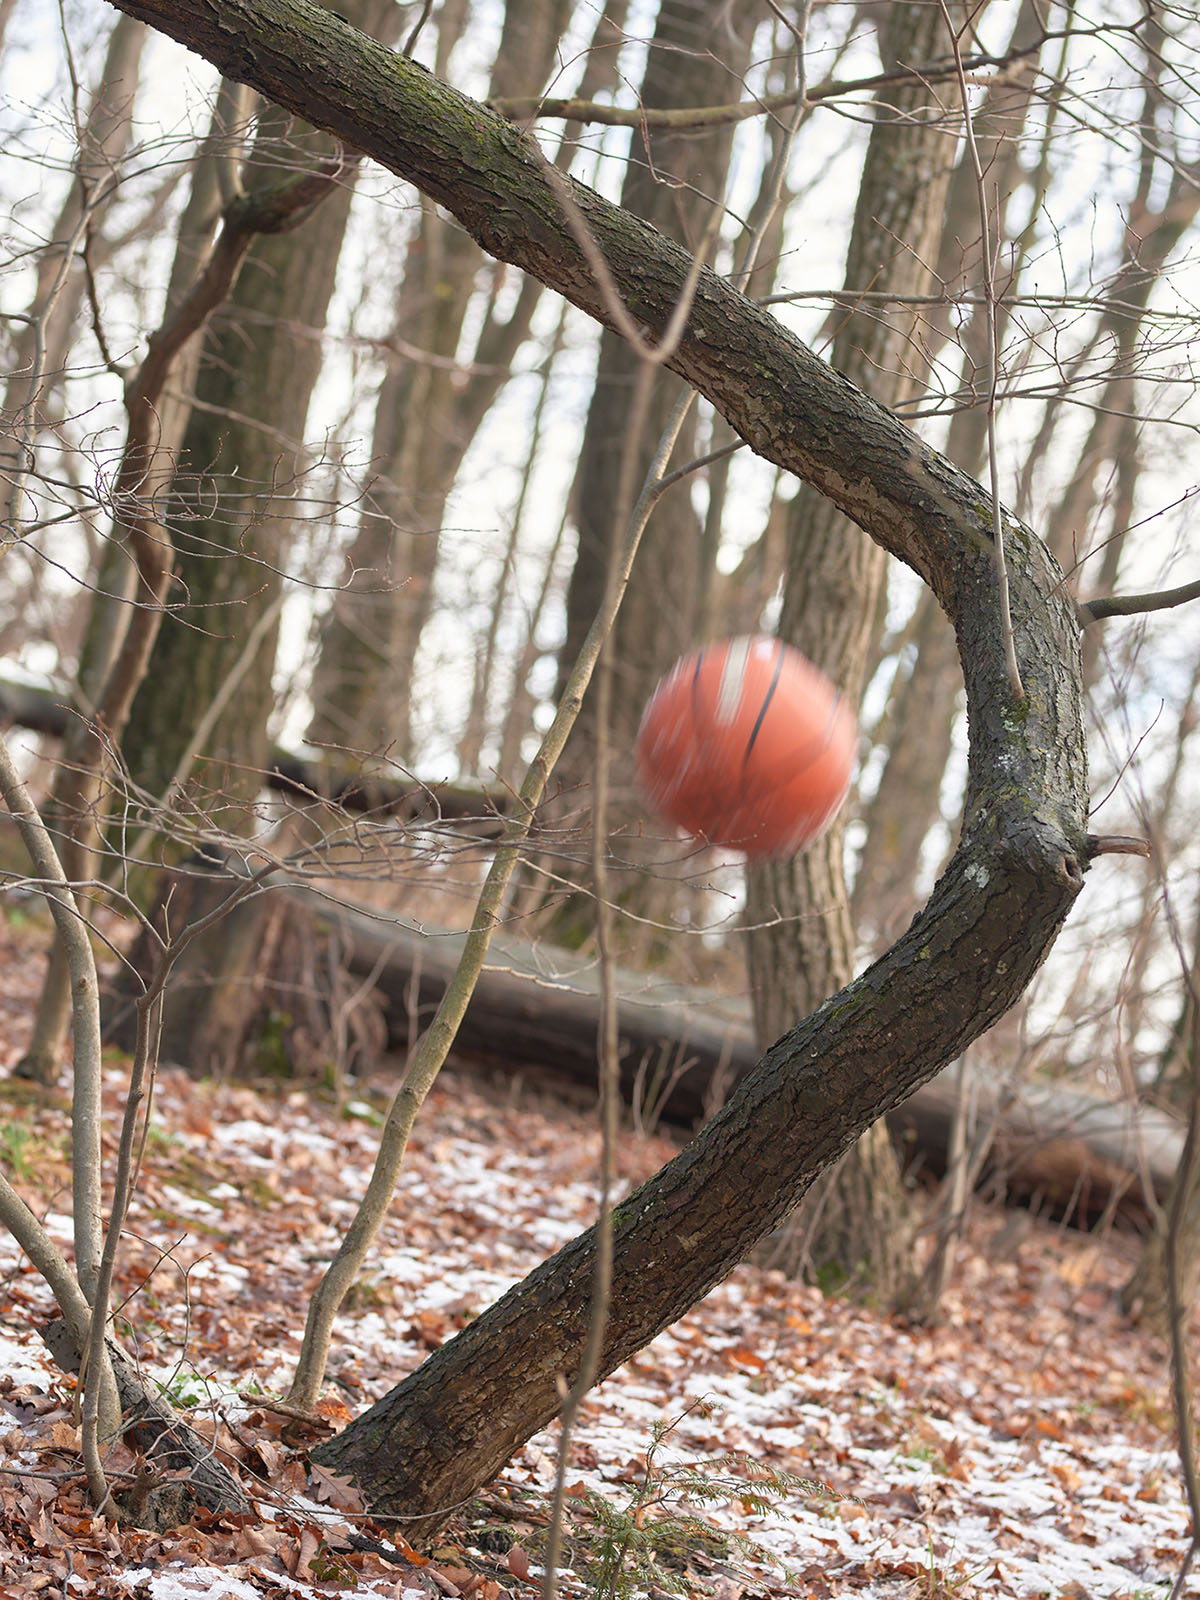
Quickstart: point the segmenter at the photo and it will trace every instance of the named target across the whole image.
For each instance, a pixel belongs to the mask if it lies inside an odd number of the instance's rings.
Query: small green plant
[[[357,1098],[346,1102],[341,1111],[341,1115],[344,1120],[361,1120],[373,1127],[381,1127],[385,1119],[379,1111],[364,1100]]]
[[[378,1277],[363,1275],[351,1285],[345,1296],[344,1308],[347,1312],[377,1309],[394,1304],[392,1288],[385,1280]]]
[[[20,902],[6,896],[0,903],[0,908],[8,925],[14,932],[18,932],[32,925],[36,925],[38,918]]]
[[[296,1020],[290,1013],[273,1008],[266,1011],[260,1020],[255,1055],[257,1069],[270,1077],[287,1078],[295,1076],[289,1045],[290,1032]]]
[[[4,1123],[0,1128],[0,1155],[13,1177],[19,1181],[30,1179],[37,1165],[33,1157],[33,1147],[36,1143],[32,1130],[26,1122],[14,1121]]]
[[[699,1400],[674,1419],[656,1426],[639,1475],[625,1505],[616,1505],[592,1490],[584,1497],[596,1524],[597,1534],[580,1562],[598,1600],[625,1600],[635,1591],[650,1587],[671,1588],[662,1568],[682,1571],[696,1552],[725,1561],[732,1554],[754,1559],[763,1555],[748,1535],[721,1532],[687,1508],[693,1505],[736,1504],[749,1515],[763,1515],[782,1501],[799,1496],[835,1500],[845,1498],[826,1483],[764,1466],[737,1452],[690,1462],[664,1461],[663,1449],[681,1422],[691,1413],[712,1414],[710,1403]]]
[[[825,1262],[816,1266],[813,1274],[816,1285],[824,1297],[829,1299],[838,1297],[846,1288],[851,1277],[842,1266],[834,1262]]]
[[[900,1452],[906,1459],[924,1462],[936,1475],[945,1476],[949,1474],[949,1467],[941,1451],[933,1444],[925,1440],[915,1440],[903,1446]]]
[[[958,1600],[967,1588],[987,1570],[989,1563],[985,1563],[973,1571],[967,1572],[962,1571],[962,1562],[958,1563],[958,1569],[952,1574],[939,1564],[934,1550],[933,1537],[931,1532],[928,1536],[928,1562],[919,1593],[922,1600]]]
[[[154,1380],[159,1391],[174,1408],[181,1410],[196,1409],[212,1403],[212,1386],[203,1376],[192,1369],[178,1366],[166,1380]]]
[[[0,1123],[0,1161],[7,1167],[10,1178],[20,1181],[33,1181],[46,1178],[47,1169],[63,1159],[64,1142],[61,1135],[50,1132],[34,1123],[25,1112],[10,1113],[9,1118]]]
[[[314,1579],[322,1583],[345,1588],[358,1588],[358,1575],[341,1554],[332,1548],[323,1540],[309,1564],[309,1569]]]

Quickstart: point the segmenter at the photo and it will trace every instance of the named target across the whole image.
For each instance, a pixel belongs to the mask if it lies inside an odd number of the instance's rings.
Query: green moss
[[[292,1061],[288,1047],[288,1033],[294,1024],[294,1019],[290,1013],[270,1008],[262,1017],[259,1027],[255,1051],[255,1063],[258,1069],[269,1077],[288,1078],[293,1075]]]
[[[1026,689],[1025,697],[1019,700],[1012,695],[1003,713],[1003,720],[1007,731],[1015,735],[1025,728],[1034,709],[1033,698]]]

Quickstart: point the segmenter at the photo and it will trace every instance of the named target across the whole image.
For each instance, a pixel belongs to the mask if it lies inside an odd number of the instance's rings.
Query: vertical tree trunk
[[[195,380],[195,395],[171,478],[168,519],[177,553],[174,588],[121,744],[125,767],[141,798],[152,805],[170,793],[178,769],[194,755],[184,806],[199,812],[209,828],[237,835],[253,832],[258,822],[253,808],[268,758],[268,720],[274,706],[273,671],[282,578],[292,538],[296,488],[310,468],[303,433],[322,358],[319,334],[326,320],[353,192],[353,165],[343,181],[327,189],[316,211],[292,231],[262,236],[249,251],[232,295],[207,325]],[[271,107],[260,118],[247,171],[262,172],[261,193],[304,162],[316,167],[337,157],[336,145]],[[233,940],[219,923],[190,952],[198,968],[220,974],[208,1036],[220,1034],[220,1009],[239,982],[248,982],[262,951],[252,939]],[[398,29],[401,16],[388,0],[358,0],[351,19],[370,33]],[[198,750],[197,730],[233,675],[238,685]],[[164,1029],[174,1028],[170,993],[165,1000]],[[195,1010],[196,996],[186,993],[177,1003]]]
[[[609,781],[608,813],[614,834],[642,815],[626,754],[633,745],[643,706],[655,683],[682,651],[697,642],[702,606],[703,528],[686,485],[662,497],[649,520],[613,635],[609,742],[614,755]],[[641,364],[623,337],[606,330],[601,338],[596,375],[572,497],[578,544],[567,595],[566,635],[559,653],[559,691],[602,601],[613,540],[624,536],[613,524],[630,404]],[[729,128],[634,131],[620,204],[690,249],[700,251],[725,183],[732,141]],[[736,98],[750,54],[720,5],[684,0],[662,0],[639,95],[649,109],[706,105]],[[580,883],[589,860],[590,790],[595,740],[594,695],[586,701],[557,772],[562,793],[554,823],[567,837],[566,851],[555,851],[555,877]],[[661,370],[654,381],[633,479],[641,484],[666,423],[684,389],[678,378]],[[575,946],[592,931],[591,904],[586,895],[556,895],[551,937]],[[664,883],[641,872],[615,874],[609,888],[624,906],[648,915],[661,899]],[[694,412],[680,431],[674,459],[687,460],[696,453]]]
[[[247,808],[259,791],[268,753],[267,724],[274,702],[272,679],[282,569],[292,539],[295,491],[310,467],[303,440],[310,399],[321,365],[320,331],[325,323],[352,196],[349,176],[298,229],[262,239],[252,248],[230,301],[208,324],[196,380],[196,402],[187,423],[171,488],[169,517],[179,555],[169,614],[156,642],[148,676],[135,701],[122,750],[131,779],[154,801],[166,792],[204,714],[232,671],[243,669],[238,691],[215,726],[194,768],[192,798],[213,827],[240,834],[254,826]],[[265,171],[264,182],[277,181],[282,163],[328,160],[335,145],[272,110],[262,114],[248,172]],[[384,0],[358,0],[352,20],[371,34],[400,26],[396,10]],[[250,663],[243,655],[252,636],[258,641]]]
[[[104,61],[80,133],[75,165],[76,176],[50,231],[50,245],[40,253],[29,321],[18,327],[1,409],[6,441],[17,420],[27,418],[33,440],[43,421],[48,400],[61,385],[87,283],[81,260],[64,259],[68,249],[78,259],[83,241],[79,230],[85,226],[96,235],[118,192],[114,180],[130,144],[141,54],[147,36],[145,24],[120,14],[109,37]],[[35,370],[40,336],[42,347],[41,370]],[[67,270],[64,282],[58,283],[64,265]]]
[[[1200,1290],[1200,1140],[1186,1139],[1170,1193],[1145,1243],[1133,1273],[1121,1291],[1121,1305],[1128,1317],[1166,1336],[1170,1329],[1171,1303],[1168,1270],[1168,1248],[1172,1224],[1176,1227],[1175,1258],[1179,1270],[1175,1288],[1186,1320]],[[1191,1117],[1200,1116],[1200,1011],[1197,1007],[1197,984],[1200,979],[1200,926],[1198,922],[1189,969],[1183,973],[1186,996],[1177,1047],[1180,1065],[1185,1069],[1177,1097]]]
[[[63,741],[62,762],[43,811],[61,839],[64,867],[71,880],[89,876],[87,840],[96,821],[63,801],[63,790],[80,787],[73,780],[88,759],[93,739],[92,718],[127,631],[138,573],[120,518],[104,548],[76,673],[79,716],[69,721]],[[220,220],[222,184],[217,171],[229,160],[228,143],[249,101],[249,91],[225,81],[219,91],[208,136],[194,166],[190,195],[181,219],[163,319],[165,327],[195,279]],[[134,31],[114,31],[95,103],[102,108],[99,125],[89,120],[90,164],[112,163],[126,140],[134,85],[121,79],[138,61],[145,27],[134,23]],[[67,962],[57,940],[50,953],[29,1049],[17,1064],[16,1074],[44,1083],[52,1082],[61,1067],[70,1013]],[[191,391],[201,340],[198,331],[171,364],[172,388],[154,398],[156,427],[140,472],[152,498],[169,476],[188,415],[182,395]],[[123,118],[115,120],[104,96],[119,95]],[[71,323],[59,328],[59,341],[68,340]],[[60,219],[61,232],[71,215],[70,204]],[[109,726],[105,735],[119,739],[121,729]],[[55,307],[56,324],[65,311],[62,300]],[[79,206],[82,188],[73,191],[73,204]]]
[[[616,628],[611,736],[615,750],[630,749],[648,692],[677,656],[696,642],[700,588],[701,525],[686,490],[663,498],[648,525]],[[561,653],[560,678],[566,673],[600,604],[614,531],[613,516],[630,397],[641,364],[624,339],[607,331],[603,336],[573,496],[579,543],[567,598],[567,633]],[[691,249],[699,250],[725,179],[732,139],[728,129],[706,132],[686,129],[634,133],[620,204]],[[749,50],[733,50],[720,5],[697,6],[693,0],[667,0],[660,6],[640,94],[648,109],[713,104],[736,96]],[[656,383],[635,478],[640,483],[666,421],[682,390],[678,380],[664,372]],[[563,776],[583,783],[590,772],[592,733],[587,705],[562,763]],[[693,452],[694,425],[687,423],[680,437],[676,455],[683,461]],[[624,775],[612,798],[619,808]]]
[[[406,764],[413,758],[412,695],[414,660],[431,610],[445,505],[465,453],[504,380],[504,370],[527,335],[541,289],[532,279],[525,280],[514,311],[501,321],[490,308],[472,351],[456,369],[466,315],[482,272],[490,273],[494,295],[502,270],[486,261],[477,244],[431,202],[422,200],[421,223],[410,244],[394,327],[397,345],[379,390],[371,454],[378,476],[347,557],[348,577],[325,621],[312,689],[314,712],[308,739],[358,753],[379,753]],[[552,69],[569,10],[562,0],[509,5],[489,88],[492,98],[539,90]],[[447,56],[455,40],[443,24],[438,53]]]
[[[936,100],[919,85],[906,85],[881,96],[866,156],[846,269],[847,289],[866,287],[911,297],[928,291],[936,257],[953,146]],[[757,1029],[763,1046],[780,1035],[792,1016],[810,1011],[852,976],[855,945],[843,868],[843,829],[840,822],[796,860],[753,867],[748,873],[748,953]],[[859,704],[884,582],[885,555],[827,501],[803,487],[791,505],[789,554],[780,631],[831,676],[851,704]],[[887,1303],[906,1293],[911,1279],[912,1239],[897,1163],[885,1127],[878,1122],[808,1199],[794,1226],[805,1242],[812,1273],[824,1284],[854,1283]],[[922,369],[919,315],[900,311],[848,315],[833,346],[832,364],[877,398],[894,405],[920,388]],[[946,46],[945,23],[938,7],[907,3],[892,6],[881,31],[880,52],[885,64],[931,58]]]

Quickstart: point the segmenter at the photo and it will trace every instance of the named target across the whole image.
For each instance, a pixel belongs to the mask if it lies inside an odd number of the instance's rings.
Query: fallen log
[[[1165,1199],[1184,1137],[1177,1119],[1153,1107],[1105,1099],[1065,1085],[1011,1081],[967,1067],[967,1082],[977,1134],[991,1143],[980,1186],[998,1198],[1034,1204],[1058,1218],[1087,1226],[1108,1211],[1132,1226],[1148,1226],[1150,1197]],[[713,1113],[757,1060],[748,1000],[623,969],[618,976],[622,1092],[641,1126],[666,1123],[690,1130]],[[598,976],[594,963],[565,951],[498,934],[457,1040],[457,1057],[508,1073],[544,1074],[592,1092],[597,1076]],[[390,1043],[399,1050],[430,1017],[456,965],[465,935],[441,929],[403,927],[389,914],[375,914],[299,887],[295,890],[337,926],[347,967],[358,976],[371,978],[385,1002]],[[952,1071],[931,1080],[889,1116],[889,1125],[910,1166],[940,1176],[945,1168],[958,1090]]]
[[[510,797],[503,787],[489,793],[477,784],[423,783],[393,763],[353,758],[352,753],[339,760],[336,752],[303,754],[275,747],[262,774],[263,787],[293,798],[300,804],[332,806],[352,813],[386,817],[400,823],[420,822],[432,828],[448,822],[476,837],[489,838],[500,834]],[[42,686],[0,679],[0,723],[10,723],[58,740],[64,738],[71,718],[79,715],[70,707],[69,696]]]

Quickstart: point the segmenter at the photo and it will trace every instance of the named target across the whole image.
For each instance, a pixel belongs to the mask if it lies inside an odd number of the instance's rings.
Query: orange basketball
[[[710,844],[734,847],[753,857],[788,857],[804,849],[829,825],[846,796],[853,768],[857,733],[856,718],[842,702],[834,685],[797,650],[770,636],[743,636],[717,642],[681,659],[657,687],[644,712],[634,749],[637,781],[653,812]]]

